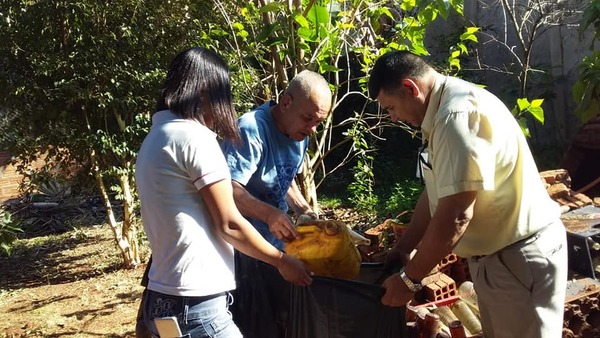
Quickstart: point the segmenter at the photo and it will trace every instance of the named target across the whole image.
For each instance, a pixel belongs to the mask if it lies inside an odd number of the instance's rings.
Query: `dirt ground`
[[[135,319],[142,289],[139,283],[145,265],[133,270],[121,269],[120,264],[121,260],[110,228],[106,225],[83,228],[56,235],[19,241],[11,257],[0,256],[0,336],[9,338],[28,337],[134,337]]]
[[[40,337],[135,337],[135,321],[142,291],[140,280],[146,265],[141,265],[136,269],[130,270],[122,268],[122,260],[115,244],[112,232],[108,225],[82,227],[59,234],[53,234],[18,240],[10,257],[0,254],[0,338]],[[341,208],[334,211],[326,209],[325,216],[329,219],[339,219],[358,226],[365,226],[365,221],[354,210]],[[149,255],[147,247],[141,247],[142,259],[144,263]]]

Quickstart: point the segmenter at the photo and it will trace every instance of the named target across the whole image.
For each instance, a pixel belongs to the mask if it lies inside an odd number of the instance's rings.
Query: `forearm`
[[[260,233],[250,224],[246,220],[240,213],[238,218],[234,218],[228,221],[226,225],[221,228],[223,230],[221,234],[222,238],[233,246],[237,250],[249,256],[267,263],[276,267],[278,267],[284,254],[266,241]]]
[[[239,183],[235,181],[232,181],[233,192],[233,196],[236,206],[242,215],[249,218],[257,219],[263,222],[267,223],[267,216],[280,211],[279,209],[254,197]]]
[[[232,189],[234,185],[229,181],[220,181],[201,189],[200,193],[211,215],[212,221],[212,227],[217,235],[230,244],[236,249],[247,255],[268,263],[277,267],[283,256],[280,251],[265,240],[258,232],[241,214],[237,208],[232,197],[233,193]]]
[[[394,249],[406,254],[410,254],[418,245],[422,239],[431,220],[428,197],[426,190],[424,190],[421,194],[418,200],[409,225],[407,229],[396,243]]]
[[[293,180],[286,194],[286,201],[288,205],[293,211],[299,215],[311,212],[313,211],[304,197],[301,192],[295,180]]]
[[[420,280],[426,276],[443,258],[451,252],[462,237],[471,219],[475,200],[476,192],[465,192],[440,199],[435,212],[429,223],[420,243],[415,255],[408,263],[405,267],[406,274],[413,280]]]

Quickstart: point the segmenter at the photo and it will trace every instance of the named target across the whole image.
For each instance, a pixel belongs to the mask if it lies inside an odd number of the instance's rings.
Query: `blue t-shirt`
[[[287,212],[286,194],[293,180],[300,169],[308,146],[308,138],[300,142],[292,140],[278,130],[270,112],[270,107],[275,103],[271,101],[262,105],[255,110],[244,114],[238,120],[238,126],[243,142],[237,147],[225,141],[222,144],[222,149],[231,173],[232,179],[245,186],[246,190],[256,198],[281,210]],[[283,242],[277,239],[268,229],[268,225],[255,219],[248,219],[258,231],[272,244],[281,250],[283,249]]]

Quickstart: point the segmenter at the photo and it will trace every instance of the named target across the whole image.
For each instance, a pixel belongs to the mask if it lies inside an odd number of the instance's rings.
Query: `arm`
[[[408,228],[395,244],[393,248],[387,253],[385,262],[386,268],[389,272],[394,271],[394,266],[400,263],[404,266],[408,263],[412,252],[417,246],[421,240],[431,219],[427,191],[423,190],[418,200]]]
[[[279,251],[279,250],[268,243],[240,213],[237,208],[233,199],[232,184],[227,180],[223,180],[207,186],[201,189],[200,193],[211,215],[213,228],[215,232],[236,249],[247,255],[265,262],[276,267],[284,279],[298,285],[309,285],[312,281],[303,263],[297,259]]]
[[[405,266],[406,275],[412,280],[417,281],[421,280],[448,254],[452,251],[464,233],[472,217],[477,191],[468,191],[445,197],[440,199],[435,212],[424,232],[417,251],[413,258],[409,260]],[[404,306],[413,296],[398,274],[394,274],[385,281],[383,285],[387,290],[381,301],[388,306]],[[409,238],[406,242],[413,243]]]
[[[286,194],[286,201],[287,203],[297,215],[308,215],[312,219],[317,219],[318,217],[316,213],[310,207],[308,203],[302,194],[295,180],[293,180]]]
[[[237,181],[232,181],[233,193],[233,198],[237,207],[242,214],[247,217],[257,219],[265,223],[269,226],[269,230],[273,233],[276,238],[283,241],[290,241],[297,238],[299,236],[287,214],[275,207],[259,200],[253,196]]]

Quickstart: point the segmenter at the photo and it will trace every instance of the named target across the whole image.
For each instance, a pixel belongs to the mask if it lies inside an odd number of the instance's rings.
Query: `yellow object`
[[[349,233],[349,229],[343,222],[329,220],[325,221],[314,221],[309,224],[298,225],[297,230],[302,237],[286,244],[285,249],[286,253],[303,261],[309,270],[313,272],[315,275],[348,279],[353,279],[357,277],[360,270],[361,261],[361,257]]]
[[[478,334],[482,332],[482,329],[480,321],[472,311],[465,301],[459,299],[453,303],[450,307],[452,311],[456,316],[463,324],[466,329],[473,334]]]

